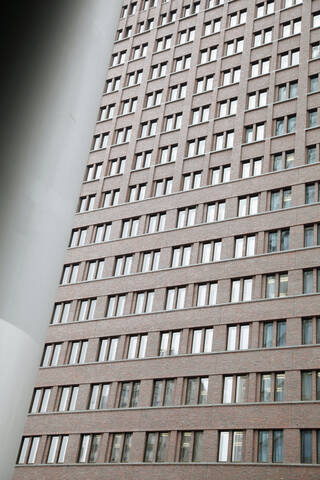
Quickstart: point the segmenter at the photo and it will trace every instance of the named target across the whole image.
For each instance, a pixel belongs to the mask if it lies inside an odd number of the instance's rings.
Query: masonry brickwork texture
[[[91,479],[244,480],[315,480],[320,478],[319,370],[320,316],[320,208],[319,120],[320,116],[320,0],[171,0],[124,0],[122,11],[85,176],[51,320],[14,475],[15,480]],[[108,393],[105,404],[99,403],[103,383]],[[158,403],[154,406],[155,390],[162,385]],[[148,433],[155,433],[153,443],[146,448]],[[268,435],[268,445],[261,445],[262,431]],[[238,393],[240,381],[246,386]],[[94,403],[91,396],[100,391]]]

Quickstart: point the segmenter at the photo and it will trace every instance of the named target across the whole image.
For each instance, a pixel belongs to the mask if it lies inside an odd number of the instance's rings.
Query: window
[[[122,294],[118,295],[112,295],[108,297],[108,305],[106,313],[106,317],[113,317],[122,316],[124,313],[125,302],[126,298],[126,294]]]
[[[58,364],[62,344],[60,343],[54,343],[50,344],[46,344],[45,346],[43,355],[41,363],[41,367],[57,366]]]
[[[283,169],[292,168],[294,165],[295,152],[293,151],[284,151],[286,152],[282,152],[273,154],[272,169],[274,171],[278,171]]]
[[[159,78],[165,76],[167,72],[167,68],[168,62],[162,62],[158,64],[156,64],[151,66],[151,79],[154,79]]]
[[[180,57],[174,58],[173,63],[173,72],[178,72],[187,69],[189,69],[191,65],[191,54],[190,54]]]
[[[78,341],[70,342],[70,352],[68,358],[67,364],[72,365],[85,363],[86,359],[86,355],[88,346],[88,341],[86,340],[81,340],[83,341]]]
[[[167,12],[161,15],[160,14],[160,18],[159,25],[165,25],[176,20],[176,10],[172,10],[169,12]]]
[[[127,354],[126,358],[129,359],[139,358],[143,358],[146,356],[146,352],[148,336],[147,334],[140,334],[138,335],[133,335],[128,337],[128,345]]]
[[[143,6],[143,10],[146,10],[150,8],[158,6],[157,5],[157,0],[144,0]]]
[[[242,403],[247,401],[247,397],[248,379],[247,375],[234,375],[232,376],[224,376],[223,389],[222,403]]]
[[[244,197],[240,197],[238,201],[238,216],[240,217],[248,215],[254,215],[258,213],[258,207],[259,195],[252,195],[250,196]]]
[[[250,65],[251,69],[251,77],[255,77],[257,76],[266,74],[270,72],[270,58],[265,58],[260,60],[252,62],[251,63]]]
[[[277,96],[277,100],[280,101],[284,101],[292,98],[296,98],[298,94],[298,81],[296,80],[297,81],[292,81],[285,84],[281,84],[276,87]]]
[[[211,47],[210,47],[203,49],[200,50],[199,60],[199,64],[203,64],[217,60],[217,46],[213,46]]]
[[[126,86],[129,87],[135,85],[137,85],[141,83],[142,79],[143,70],[138,70],[136,71],[130,72],[127,74],[126,81]]]
[[[214,147],[216,151],[217,151],[234,147],[233,146],[234,140],[234,130],[230,130],[228,131],[216,134],[215,137]]]
[[[106,338],[101,338],[99,348],[97,360],[98,362],[111,361],[115,360],[116,358],[117,349],[119,341],[119,337],[108,337]]]
[[[268,0],[270,1],[265,1],[257,4],[256,11],[256,17],[259,18],[263,16],[268,15],[274,13],[274,0]]]
[[[191,245],[183,245],[185,246],[174,247],[172,248],[171,267],[173,268],[190,265],[191,255]]]
[[[164,131],[168,132],[173,130],[180,129],[182,122],[182,113],[175,113],[177,114],[169,115],[164,117]]]
[[[238,83],[240,80],[241,67],[239,66],[240,67],[235,67],[231,69],[225,70],[221,72],[222,77],[221,80],[221,85],[219,86],[224,86],[229,85],[233,83]]]
[[[196,208],[197,207],[193,206],[192,207],[188,207],[181,209],[178,210],[177,219],[177,228],[181,228],[191,226],[195,224],[196,216]]]
[[[140,33],[151,30],[153,27],[154,29],[154,18],[149,18],[144,21],[138,22],[137,29],[137,33]]]
[[[167,288],[166,297],[165,310],[171,310],[184,308],[186,292],[186,287],[184,286],[180,286],[182,287],[177,287]]]
[[[308,126],[309,128],[318,126],[318,112],[317,108],[313,109],[308,110],[307,114],[308,116],[307,120],[308,122]]]
[[[295,5],[301,4],[304,1],[302,0],[284,0],[284,4],[283,6],[284,8],[288,8]]]
[[[309,183],[305,185],[305,203],[308,204],[312,204],[319,201],[320,192],[319,185],[319,184],[315,182],[313,183]]]
[[[121,382],[121,386],[119,399],[118,408],[132,408],[137,407],[138,403],[139,392],[140,386],[140,381],[135,381],[133,382]]]
[[[266,321],[261,324],[262,332],[262,348],[271,348],[275,346],[280,347],[286,345],[286,320],[279,320],[277,321]]]
[[[166,217],[166,212],[159,212],[161,213],[151,214],[148,216],[147,229],[146,233],[152,233],[164,231],[165,227]]]
[[[104,224],[96,225],[94,233],[94,243],[99,243],[107,241],[110,239],[111,231],[111,223],[106,223]]]
[[[91,181],[99,179],[101,176],[102,167],[102,163],[95,163],[97,164],[89,165],[87,168],[86,174],[85,181]]]
[[[248,301],[252,300],[252,278],[243,278],[245,279],[232,280],[231,285],[231,302]]]
[[[78,462],[81,463],[97,463],[98,452],[102,435],[100,434],[83,434],[81,437],[81,442],[79,451]]]
[[[314,93],[312,92],[317,92],[319,89],[319,74],[309,75],[309,92]]]
[[[17,463],[20,464],[34,464],[36,460],[36,457],[38,448],[40,441],[41,436],[26,436],[22,438],[22,442],[20,447],[20,451],[18,457]]]
[[[245,143],[251,143],[256,141],[260,141],[264,139],[265,134],[264,129],[265,131],[265,124],[263,123],[260,123],[256,124],[244,127],[244,139]]]
[[[178,145],[177,144],[173,144],[173,145],[164,146],[159,149],[160,154],[159,155],[159,163],[162,164],[166,163],[175,162],[177,158],[178,149]]]
[[[196,306],[200,307],[203,306],[214,305],[216,304],[217,294],[217,282],[211,282],[209,283],[202,283],[197,285],[197,291]]]
[[[88,230],[87,226],[83,228],[75,229],[72,230],[71,239],[70,237],[69,247],[83,246],[86,242],[86,238]]]
[[[291,207],[291,187],[287,188],[270,192],[270,210],[272,211],[277,210],[283,208],[287,208]]]
[[[212,8],[216,6],[222,5],[224,4],[224,0],[207,0],[207,7],[205,8]]]
[[[156,52],[159,52],[163,50],[168,49],[171,47],[172,35],[167,35],[169,36],[162,37],[156,40]]]
[[[102,409],[106,409],[109,395],[110,388],[110,384],[106,383],[107,384],[95,384],[91,385],[91,388],[89,401],[88,408],[89,410]]]
[[[81,213],[86,211],[90,211],[94,209],[94,204],[96,195],[94,194],[91,195],[80,197],[78,212]]]
[[[79,386],[77,385],[75,386],[68,386],[60,387],[59,392],[59,399],[60,397],[57,411],[74,411],[76,408],[76,403],[79,390]]]
[[[246,235],[239,237],[235,237],[234,257],[239,258],[245,256],[251,256],[255,254],[255,249],[256,235]]]
[[[213,351],[213,337],[214,331],[213,327],[206,327],[202,328],[197,328],[192,330],[192,335],[191,352],[192,354],[203,353],[209,353]]]
[[[301,463],[313,463],[313,431],[311,430],[301,430]],[[317,445],[318,446],[317,451],[317,463],[320,463],[319,445],[320,443],[320,434],[318,429],[315,433],[316,433]]]
[[[126,50],[122,51],[120,51],[113,54],[112,53],[110,67],[112,67],[120,65],[124,63],[126,54]]]
[[[168,195],[172,193],[172,190],[173,178],[171,177],[167,178],[165,178],[160,180],[156,180],[154,183],[154,197],[156,197],[164,195]]]
[[[180,100],[181,98],[185,98],[187,90],[187,84],[185,83],[181,83],[178,85],[174,85],[171,87],[169,87],[169,99],[172,103],[175,100]]]
[[[128,197],[128,202],[131,202],[143,200],[145,197],[147,185],[146,183],[142,183],[144,184],[133,185],[129,186]]]
[[[146,152],[137,153],[135,156],[135,164],[134,168],[135,170],[144,168],[148,168],[150,166],[151,162],[152,151],[144,151]]]
[[[101,121],[108,120],[114,117],[115,113],[115,109],[116,105],[114,104],[109,104],[109,105],[101,107],[99,111],[99,116],[98,121]]]
[[[208,395],[208,389],[209,377],[192,377],[186,379],[185,405],[194,405],[198,404],[199,405],[207,403]]]
[[[272,28],[268,28],[260,31],[254,32],[253,39],[253,47],[258,47],[265,44],[272,42]]]
[[[219,33],[221,29],[221,18],[217,18],[210,21],[205,22],[204,25],[203,35],[205,36],[210,35],[217,33]]]
[[[154,296],[154,290],[149,290],[151,291],[137,292],[134,295],[134,313],[138,314],[143,313],[148,313],[152,311],[152,308]]]
[[[218,117],[223,117],[231,115],[235,115],[237,111],[237,96],[236,98],[232,98],[218,102],[218,109],[217,111]]]
[[[244,38],[242,37],[238,37],[240,38],[237,38],[227,42],[225,42],[224,46],[224,50],[225,56],[228,56],[233,55],[238,53],[242,53],[244,44]]]
[[[183,181],[182,190],[185,191],[192,189],[200,188],[201,184],[201,178],[202,172],[191,172],[193,173],[184,174],[182,177]]]
[[[104,259],[100,260],[95,260],[88,262],[86,262],[85,276],[85,280],[90,281],[103,278],[104,260]]]
[[[133,60],[144,57],[147,55],[148,44],[146,43],[139,45],[133,47],[131,51],[131,60]]]
[[[319,293],[320,291],[320,268],[317,268],[313,269],[303,270],[303,293],[307,294],[316,292]]]
[[[309,247],[320,244],[320,224],[315,224],[311,225],[305,225],[304,228],[304,245],[305,247]]]
[[[290,231],[290,229],[279,229],[281,230],[271,231],[267,233],[267,253],[271,253],[279,251],[285,251],[289,249]]]
[[[180,445],[179,462],[197,462],[201,461],[202,449],[202,443],[203,431],[185,431],[180,433]]]
[[[289,37],[293,35],[301,33],[301,18],[297,18],[290,21],[285,22],[280,24],[280,30],[282,33],[282,37]]]
[[[172,331],[168,332],[165,332],[161,333],[160,339],[160,343],[159,356],[169,356],[178,355],[179,353],[179,348],[181,332],[179,331]]]
[[[106,82],[104,92],[106,94],[119,90],[121,78],[120,76],[109,79]]]
[[[146,435],[145,447],[144,456],[144,462],[165,462],[167,455],[167,450],[169,439],[169,432],[148,432]]]
[[[121,115],[125,115],[130,113],[134,113],[136,110],[138,98],[136,97],[133,98],[127,99],[122,101],[120,107],[120,109]]]
[[[210,203],[206,205],[205,214],[205,222],[207,223],[216,221],[220,221],[225,219],[225,206],[226,206],[224,201],[220,201],[222,202]]]
[[[203,263],[207,263],[215,261],[219,261],[221,258],[221,254],[222,244],[221,240],[216,240],[214,241],[204,242],[200,244],[200,253],[201,251],[200,262]]]
[[[139,222],[139,218],[130,218],[132,219],[127,219],[122,221],[122,223],[121,238],[123,238],[132,237],[138,235]]]
[[[214,75],[207,75],[209,76],[201,77],[196,79],[196,89],[195,93],[197,93],[197,94],[212,90],[213,89],[213,85]]]
[[[320,56],[320,41],[311,44],[311,57],[312,59],[317,58]]]
[[[51,321],[51,324],[65,323],[68,322],[69,313],[70,313],[71,302],[61,302],[55,304],[53,313]]]
[[[283,272],[279,273],[271,274],[266,275],[265,280],[265,298],[283,297],[288,295],[288,272]]]
[[[120,189],[113,189],[115,190],[105,191],[107,192],[102,192],[102,202],[101,206],[102,208],[106,208],[110,206],[116,205],[119,203]]]
[[[255,158],[253,159],[252,159],[241,162],[242,172],[242,178],[250,178],[248,177],[253,176],[260,175],[262,172],[262,158]]]
[[[285,377],[285,373],[281,372],[282,373],[267,373],[261,374],[260,379],[260,399],[259,397],[260,402],[284,401],[284,393]]]
[[[228,326],[227,333],[227,351],[241,350],[245,350],[249,348],[250,330],[250,324],[242,324],[240,325],[234,325]]]
[[[156,134],[157,122],[157,120],[149,120],[151,121],[143,122],[140,125],[140,138],[144,138],[150,136],[152,136]]]
[[[205,149],[206,137],[198,137],[200,138],[189,140],[187,143],[187,157],[192,157],[198,155],[202,155],[205,153]]]
[[[175,386],[175,379],[165,379],[163,380],[154,380],[153,385],[152,406],[158,407],[159,406],[169,406],[173,405],[173,398]]]
[[[210,106],[208,105],[200,107],[193,109],[192,108],[191,124],[197,124],[208,121],[209,119]]]
[[[258,430],[258,462],[269,462],[278,463],[283,461],[283,430]]]
[[[121,144],[122,143],[126,143],[130,141],[131,134],[132,128],[133,127],[129,126],[128,127],[117,129],[115,131],[115,142],[114,140],[115,145]]]
[[[195,27],[190,27],[190,28],[183,30],[179,31],[178,34],[178,44],[185,44],[185,43],[193,41],[195,37],[195,31],[196,31]]]
[[[160,105],[161,104],[162,94],[163,91],[162,90],[159,90],[149,93],[146,94],[145,108],[148,108]]]
[[[219,446],[218,461],[221,462],[228,462],[226,461],[238,462],[242,461],[243,453],[244,435],[244,431],[221,431],[219,435]]]
[[[125,275],[129,275],[131,272],[133,257],[133,255],[122,255],[124,256],[119,256],[115,258],[115,264],[114,271],[113,275],[116,276]]]
[[[29,409],[29,413],[33,414],[36,413],[43,413],[47,411],[48,405],[50,398],[51,391],[51,387],[49,388],[38,388],[34,389],[33,396],[30,408]]]
[[[200,1],[195,2],[195,0],[190,6],[190,4],[183,7],[182,16],[185,17],[198,13],[200,10]]]
[[[229,165],[223,165],[221,166],[216,168],[212,168],[210,174],[211,172],[211,184],[214,185],[221,183],[229,182],[230,180],[231,170],[231,166]]]
[[[295,49],[290,51],[279,54],[278,59],[278,64],[280,69],[290,67],[295,65],[299,65],[299,49]]]
[[[132,433],[119,433],[117,434],[115,433],[111,435],[112,440],[111,445],[111,451],[109,459],[109,463],[128,463],[130,458],[130,451],[132,440]]]
[[[233,27],[235,26],[246,22],[247,14],[247,13],[246,9],[241,10],[236,12],[234,12],[228,15],[228,27]]]
[[[55,435],[48,437],[49,448],[47,457],[46,462],[48,464],[60,463],[64,463],[66,451],[68,443],[69,435]]]

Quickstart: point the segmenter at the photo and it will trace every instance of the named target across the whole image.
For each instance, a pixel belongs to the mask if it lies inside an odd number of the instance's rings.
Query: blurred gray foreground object
[[[31,0],[20,9],[16,4],[5,20],[5,49],[1,45],[3,81],[1,109],[0,232],[0,479],[11,480],[26,416],[29,404],[57,287],[89,149],[121,7],[120,0],[60,0],[35,2]]]

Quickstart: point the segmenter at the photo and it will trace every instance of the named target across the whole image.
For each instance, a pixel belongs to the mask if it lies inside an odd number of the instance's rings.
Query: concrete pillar
[[[87,159],[114,38],[115,30],[121,7],[119,0],[76,0],[48,2],[31,0],[23,5],[17,2],[7,5],[2,20],[5,24],[1,31],[1,64],[4,68],[2,79],[1,135],[0,218],[0,269],[0,442],[2,446],[0,453],[1,480],[10,480],[16,459],[20,440],[54,300],[56,290]]]

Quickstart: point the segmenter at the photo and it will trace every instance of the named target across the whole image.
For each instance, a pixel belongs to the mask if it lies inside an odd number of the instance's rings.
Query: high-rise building
[[[320,0],[138,0],[124,1],[92,144],[41,363],[17,459],[14,480],[95,479],[241,480],[308,480],[320,478],[320,423],[317,415],[320,392],[319,344],[320,340],[320,211],[319,117],[320,113]]]

